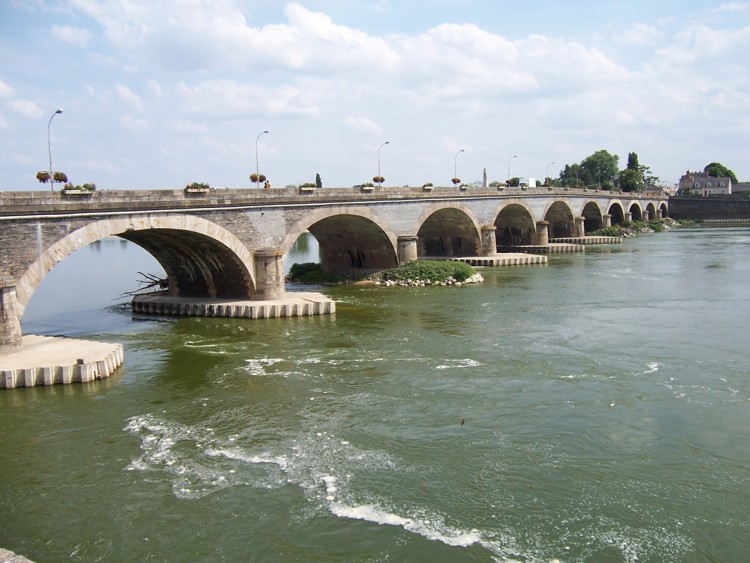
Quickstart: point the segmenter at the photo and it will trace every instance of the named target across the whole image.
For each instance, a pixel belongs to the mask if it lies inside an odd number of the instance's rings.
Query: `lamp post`
[[[510,173],[510,165],[511,161],[515,158],[517,158],[517,155],[513,155],[513,156],[509,158],[508,163],[507,169],[508,171],[508,180],[511,180]]]
[[[51,116],[48,123],[48,144],[49,160],[50,180],[51,190],[54,191],[54,179],[52,167],[51,146],[50,128],[52,119],[58,114],[64,113],[62,109],[57,109]]]
[[[380,155],[381,150],[385,145],[390,144],[390,141],[385,141],[387,142],[382,143],[379,148],[378,151],[378,175],[377,173],[378,178],[381,178],[381,169],[380,162],[381,164]],[[379,184],[380,186],[380,181]]]
[[[270,132],[268,130],[264,130],[257,136],[255,145],[256,161],[256,176],[258,179],[255,184],[258,185],[259,181],[259,176],[260,176],[259,171],[258,147],[258,143],[260,138],[263,134],[266,134]]]
[[[554,160],[547,165],[547,166],[545,178],[545,182],[546,184],[548,177],[549,179],[549,169],[551,165],[555,164]]]
[[[465,152],[464,149],[461,149],[455,154],[454,159],[454,178],[458,178],[457,171],[457,158],[459,154]]]

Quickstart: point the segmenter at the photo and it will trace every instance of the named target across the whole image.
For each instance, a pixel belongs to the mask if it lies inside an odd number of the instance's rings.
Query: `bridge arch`
[[[477,256],[482,254],[480,227],[479,223],[473,213],[461,204],[450,204],[440,203],[431,206],[425,210],[420,218],[417,235],[418,241],[418,257],[446,257]]]
[[[633,202],[630,206],[628,210],[630,213],[633,221],[643,221],[643,213],[640,204],[637,202]]]
[[[646,207],[646,211],[647,213],[648,219],[652,220],[656,220],[657,218],[657,214],[655,205],[651,202],[649,202]]]
[[[622,204],[618,201],[613,201],[610,206],[607,213],[611,216],[611,225],[621,225],[625,224],[625,213]]]
[[[342,273],[366,270],[379,270],[397,267],[397,237],[391,233],[386,223],[368,208],[318,209],[294,225],[282,242],[282,251],[287,254],[301,234],[308,230],[316,239],[320,247],[321,265],[325,271]]]
[[[496,228],[496,241],[498,246],[507,246],[532,245],[536,240],[536,226],[532,212],[526,205],[519,203],[509,203],[501,208],[495,219],[494,224]]]
[[[661,202],[658,208],[661,212],[661,214],[662,218],[666,218],[669,217],[667,204],[665,202]]]
[[[560,200],[556,200],[549,205],[545,213],[545,219],[549,224],[549,234],[550,238],[556,238],[573,237],[577,236],[576,226],[574,216],[570,206],[567,202]]]
[[[602,229],[604,225],[602,212],[598,204],[594,201],[590,201],[583,207],[582,214],[585,220],[584,225],[585,232],[590,232]]]
[[[105,237],[116,236],[130,241],[141,247],[154,257],[163,268],[169,281],[168,292],[173,295],[188,297],[238,298],[248,299],[256,292],[253,271],[253,255],[235,235],[217,224],[196,216],[186,215],[130,216],[95,221],[70,233],[45,249],[19,279],[16,290],[20,318],[34,291],[46,275],[60,262],[77,250]]]

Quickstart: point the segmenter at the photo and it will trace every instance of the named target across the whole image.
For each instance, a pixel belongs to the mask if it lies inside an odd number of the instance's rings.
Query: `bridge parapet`
[[[443,187],[438,186],[428,190],[418,187],[375,187],[364,192],[359,187],[339,188],[321,188],[302,190],[298,188],[244,189],[213,189],[197,192],[169,189],[143,190],[99,190],[81,195],[68,195],[61,191],[28,191],[0,192],[0,216],[30,214],[96,212],[132,212],[140,209],[153,210],[169,210],[238,207],[247,206],[260,207],[273,205],[321,203],[422,200],[537,197],[596,198],[618,198],[661,201],[666,197],[659,193],[635,193],[566,188],[469,188],[465,190],[447,186]]]

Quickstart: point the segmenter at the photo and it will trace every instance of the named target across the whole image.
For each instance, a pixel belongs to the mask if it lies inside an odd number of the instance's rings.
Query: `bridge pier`
[[[575,218],[575,229],[578,237],[585,237],[585,217],[581,216]]]
[[[15,286],[14,282],[0,278],[0,354],[8,354],[20,351],[22,346],[22,335],[20,321],[18,314],[17,300]]]
[[[398,236],[398,260],[399,266],[418,259],[418,236],[404,235],[402,236]]]
[[[604,214],[603,216],[604,228],[607,228],[612,226],[612,215],[610,214]]]
[[[547,246],[549,245],[549,221],[539,221],[535,224],[537,225],[536,245]]]
[[[624,220],[626,224],[629,224],[633,222],[632,219],[632,212],[626,212],[624,215]]]
[[[486,256],[497,256],[497,245],[496,232],[497,228],[495,225],[481,226],[481,240],[483,255]]]
[[[267,248],[254,251],[254,265],[256,285],[256,294],[253,296],[253,300],[269,300],[280,299],[285,296],[285,285],[283,269],[283,251],[280,250]]]

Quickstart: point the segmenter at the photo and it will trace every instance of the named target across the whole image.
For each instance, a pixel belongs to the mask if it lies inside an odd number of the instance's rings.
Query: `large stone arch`
[[[479,223],[471,212],[461,204],[436,204],[428,208],[422,215],[417,235],[418,257],[446,257],[477,256],[482,255],[481,234]]]
[[[666,218],[669,217],[668,211],[668,207],[666,203],[667,202],[661,202],[658,208],[661,212],[661,214],[662,218]]]
[[[496,229],[496,241],[498,246],[503,247],[526,245],[532,245],[536,240],[536,224],[531,210],[526,206],[520,203],[509,203],[501,208],[498,213],[494,222]]]
[[[649,219],[651,220],[655,220],[657,219],[657,215],[656,208],[653,202],[649,202],[646,207],[646,211]]]
[[[562,200],[556,200],[549,205],[545,211],[544,220],[549,222],[549,238],[556,238],[574,237],[578,235],[576,227],[575,220],[572,210],[569,204]]]
[[[285,255],[291,250],[293,244],[303,232],[308,231],[317,239],[320,248],[321,266],[325,271],[345,273],[350,272],[375,271],[398,266],[396,248],[397,240],[383,220],[367,208],[351,207],[352,208],[320,209],[306,216],[292,227],[282,243],[282,250]]]
[[[611,225],[621,225],[625,224],[625,212],[621,202],[615,201],[611,203],[607,212],[611,216]]]
[[[604,225],[602,212],[597,202],[593,201],[590,201],[583,207],[582,214],[585,220],[584,225],[585,232],[590,232],[602,229]]]
[[[640,204],[637,202],[633,202],[628,209],[629,212],[633,221],[643,221],[643,213]]]
[[[131,216],[95,221],[70,233],[46,248],[18,280],[16,291],[20,319],[33,293],[47,274],[60,262],[75,251],[101,239],[113,236],[121,237],[142,247],[156,259],[164,269],[169,281],[168,293],[185,297],[250,298],[255,292],[255,283],[253,271],[253,255],[237,237],[220,226],[195,215],[165,215]]]

